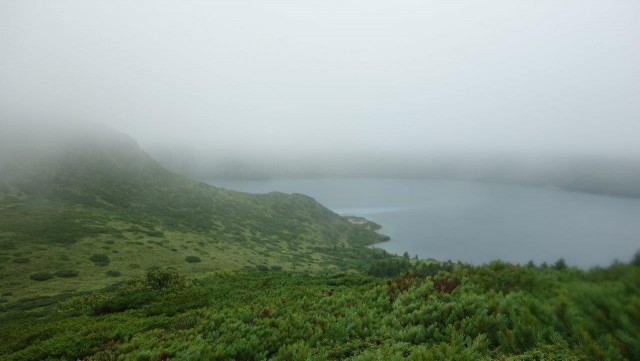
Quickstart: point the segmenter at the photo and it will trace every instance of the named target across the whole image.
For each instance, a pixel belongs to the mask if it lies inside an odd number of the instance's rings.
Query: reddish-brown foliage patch
[[[396,299],[398,295],[409,290],[413,286],[419,285],[424,278],[419,272],[413,271],[406,271],[405,273],[392,279],[388,279],[387,282],[389,297],[389,301],[392,302]]]
[[[434,288],[438,291],[448,293],[450,293],[457,288],[460,284],[460,279],[454,278],[450,278],[446,277],[439,280],[434,280]]]

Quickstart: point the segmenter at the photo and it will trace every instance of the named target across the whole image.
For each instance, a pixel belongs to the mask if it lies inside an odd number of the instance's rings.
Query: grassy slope
[[[344,270],[358,266],[357,251],[364,245],[378,240],[380,236],[365,227],[354,225],[306,196],[277,193],[253,195],[221,189],[181,177],[166,170],[138,148],[133,140],[111,130],[84,129],[83,136],[61,134],[55,139],[40,143],[38,149],[13,146],[11,158],[0,163],[0,286],[5,294],[0,300],[13,301],[25,297],[52,295],[60,291],[81,291],[103,287],[118,281],[105,272],[124,277],[136,275],[153,266],[173,266],[190,275],[225,268],[258,268],[274,267],[302,271],[325,269]],[[79,276],[70,278],[57,277],[44,281],[32,281],[29,276],[39,271],[53,273],[62,270],[76,271]],[[95,254],[109,256],[109,264],[97,265],[88,258]],[[200,262],[191,263],[184,260],[189,256],[198,258]]]

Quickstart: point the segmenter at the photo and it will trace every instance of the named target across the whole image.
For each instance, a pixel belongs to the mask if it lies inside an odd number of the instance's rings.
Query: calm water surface
[[[478,264],[497,259],[523,264],[529,261],[552,263],[563,256],[569,264],[581,267],[606,266],[616,259],[626,261],[640,248],[640,200],[603,196],[552,189],[536,188],[507,185],[457,181],[392,179],[328,179],[286,180],[282,179],[253,181],[209,181],[214,185],[230,189],[254,193],[275,191],[308,194],[335,212],[367,217],[383,226],[381,232],[390,236],[391,240],[375,246],[400,255],[405,252],[424,258],[459,260]]]

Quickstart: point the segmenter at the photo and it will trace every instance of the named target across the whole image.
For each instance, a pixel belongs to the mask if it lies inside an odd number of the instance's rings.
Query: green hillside
[[[124,277],[140,274],[150,267],[174,266],[189,275],[220,269],[287,269],[299,271],[326,270],[344,270],[361,267],[356,249],[379,240],[381,236],[363,226],[354,225],[305,195],[274,193],[254,195],[221,189],[185,178],[167,171],[138,147],[135,141],[112,130],[91,125],[64,128],[30,128],[18,134],[2,133],[4,159],[0,159],[0,287],[11,295],[3,298],[13,300],[28,296],[52,295],[62,290],[72,292],[105,287]],[[24,142],[10,141],[24,137]],[[43,282],[32,278],[46,278]]]

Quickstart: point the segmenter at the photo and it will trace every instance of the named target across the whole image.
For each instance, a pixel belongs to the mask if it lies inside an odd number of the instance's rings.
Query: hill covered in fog
[[[576,191],[626,197],[640,197],[640,158],[632,156],[598,155],[556,155],[536,156],[517,154],[448,153],[440,153],[429,155],[393,154],[372,152],[368,154],[355,153],[336,153],[327,148],[325,155],[313,155],[297,154],[294,148],[289,156],[257,156],[244,155],[193,154],[183,148],[151,148],[152,154],[167,168],[196,179],[211,180],[267,179],[272,178],[342,178],[355,177],[444,179],[510,183],[540,187],[553,187]]]
[[[323,267],[347,268],[356,265],[336,259],[333,253],[340,248],[346,255],[350,250],[379,240],[380,236],[367,228],[353,224],[305,195],[276,193],[253,195],[218,188],[185,178],[167,170],[140,149],[133,139],[105,127],[84,124],[65,127],[5,126],[2,133],[3,160],[0,166],[0,243],[2,247],[2,261],[13,265],[1,270],[0,284],[16,296],[43,292],[41,285],[30,279],[30,275],[72,274],[70,278],[58,277],[47,284],[45,293],[53,293],[65,289],[82,290],[110,284],[118,279],[104,275],[134,275],[152,266],[175,266],[189,273],[225,268],[268,268],[272,266],[302,270]]]

